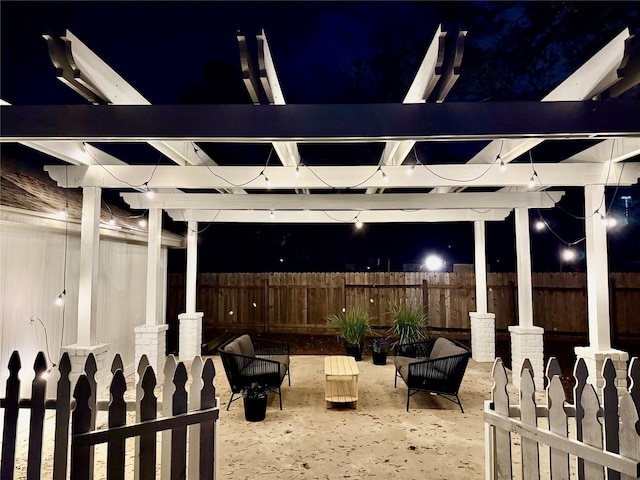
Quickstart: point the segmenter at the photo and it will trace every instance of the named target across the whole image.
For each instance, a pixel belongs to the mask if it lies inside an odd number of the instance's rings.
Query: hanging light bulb
[[[269,178],[263,173],[263,175],[265,179],[265,183],[267,188],[270,188],[271,186],[271,182]]]
[[[294,174],[295,178],[299,178],[300,174],[300,170],[298,165],[297,164],[295,170]]]
[[[506,165],[502,159],[500,159],[500,171],[504,173],[506,170]],[[500,158],[499,155],[498,158]]]
[[[535,178],[536,174],[534,171],[534,173],[531,177],[528,183],[528,189],[532,189],[535,185]]]
[[[64,219],[68,218],[68,206],[66,206],[59,212],[59,216]]]
[[[64,299],[66,295],[66,290],[63,290],[58,296],[55,301],[55,304],[58,306],[62,306],[64,303]]]
[[[406,172],[408,176],[411,176],[413,173],[415,169],[415,163],[408,168]]]
[[[562,252],[562,259],[567,262],[570,262],[575,260],[577,255],[576,256],[576,252],[572,249],[567,247]]]
[[[138,221],[138,225],[143,228],[146,227],[147,223],[145,218],[143,217]]]
[[[600,212],[599,211],[596,213],[599,213],[601,222],[605,227],[608,226],[608,222],[607,217]]]
[[[363,222],[359,220],[360,219],[356,217],[355,222],[355,226],[357,229],[361,229],[363,226]]]
[[[149,182],[145,182],[144,185],[146,187],[146,191],[145,194],[148,199],[153,199],[155,195],[153,191],[149,188],[148,183]]]
[[[539,220],[534,224],[534,228],[538,231],[541,231],[545,229],[546,228],[546,224],[541,220]]]
[[[386,173],[379,167],[380,172],[381,170],[383,183],[387,184],[389,183],[389,179]]]
[[[109,220],[108,223],[110,226],[114,226],[116,223],[115,219],[114,219],[113,215],[112,215]]]
[[[270,219],[272,222],[275,218],[275,215],[273,210],[271,210],[270,213]]]

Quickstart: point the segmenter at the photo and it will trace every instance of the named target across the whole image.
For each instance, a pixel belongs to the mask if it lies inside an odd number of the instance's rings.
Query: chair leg
[[[397,386],[397,376],[398,378],[397,369],[394,374],[394,388],[398,387]]]
[[[227,411],[229,411],[230,406],[234,399],[235,392],[234,394],[233,391],[230,399],[227,405],[226,410]]]
[[[280,406],[280,410],[282,410],[282,398],[281,387],[278,387],[279,402]]]
[[[288,381],[288,385],[291,386],[290,373],[290,369],[287,370]]]
[[[407,398],[407,400],[406,411],[409,412],[409,407],[411,393],[410,395],[410,389],[408,389]]]
[[[463,412],[464,414],[464,411],[460,400],[458,395],[456,393],[456,396],[457,402],[460,408],[462,414]]]

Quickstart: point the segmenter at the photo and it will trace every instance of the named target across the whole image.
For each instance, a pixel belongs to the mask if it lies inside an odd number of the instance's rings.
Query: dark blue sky
[[[85,100],[57,80],[42,33],[62,35],[67,27],[153,104],[198,103],[251,103],[241,81],[236,33],[239,29],[251,40],[264,27],[287,103],[358,103],[401,102],[439,23],[452,30],[468,29],[462,75],[446,101],[538,100],[628,25],[635,32],[640,24],[639,2],[151,2],[21,2],[0,1],[1,69],[0,97],[14,104],[85,104]],[[201,235],[201,271],[232,270],[341,270],[345,268],[384,270],[400,270],[404,264],[420,263],[428,251],[441,252],[451,264],[473,262],[472,225],[464,224],[370,225],[356,233],[351,225],[286,226],[213,224]],[[564,208],[542,213],[564,241],[570,242],[583,237],[582,221],[571,217],[584,215],[581,190],[574,188],[560,204]],[[355,163],[378,163],[380,145],[317,148],[303,145],[300,149],[306,164],[337,164],[349,157]],[[514,270],[514,239],[512,216],[505,222],[487,225],[488,260],[493,270]],[[612,269],[638,269],[636,204],[630,210],[630,224],[610,234]],[[480,143],[448,144],[422,142],[416,146],[422,161],[459,163],[465,161],[484,145]],[[204,147],[219,164],[264,163],[270,147],[209,145]],[[559,270],[558,251],[563,242],[549,233],[532,233],[533,269]],[[148,146],[108,147],[130,163],[155,163],[159,154]],[[534,159],[561,158],[571,146],[546,143],[533,150]],[[622,213],[622,193],[637,197],[635,189],[609,189],[607,202]],[[43,154],[24,154],[35,165],[54,162]],[[184,231],[184,226],[166,221],[167,227]],[[584,261],[579,263],[569,268],[583,269]],[[105,195],[116,202],[118,196],[110,193]],[[175,264],[182,268],[179,252]]]

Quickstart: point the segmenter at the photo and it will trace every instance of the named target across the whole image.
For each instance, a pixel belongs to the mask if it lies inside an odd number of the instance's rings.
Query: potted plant
[[[421,341],[428,338],[427,328],[428,324],[428,316],[423,310],[422,304],[414,303],[395,304],[390,304],[389,312],[393,318],[392,328],[388,331],[395,339],[394,346]]]
[[[372,339],[370,347],[372,354],[373,364],[378,365],[386,365],[387,355],[391,347],[391,343],[387,337],[376,337]]]
[[[370,318],[369,313],[358,308],[350,308],[337,315],[333,314],[328,317],[327,322],[339,329],[338,339],[342,339],[344,343],[347,355],[352,356],[358,361],[362,360],[363,341],[365,337],[370,331]]]
[[[267,404],[267,395],[268,391],[267,386],[256,382],[254,382],[242,389],[243,403],[244,401],[245,420],[253,422],[265,420]]]

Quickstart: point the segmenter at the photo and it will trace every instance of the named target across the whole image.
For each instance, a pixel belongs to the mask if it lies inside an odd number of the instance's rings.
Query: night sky
[[[1,1],[1,69],[0,97],[13,104],[83,104],[87,101],[57,80],[42,33],[61,35],[69,29],[153,104],[251,103],[241,78],[236,31],[240,31],[250,38],[264,28],[287,103],[401,103],[439,23],[452,30],[468,29],[462,74],[446,101],[488,101],[539,100],[628,25],[637,34],[640,26],[640,5],[636,2],[132,2],[19,2]],[[201,224],[199,271],[283,271],[400,270],[421,264],[428,252],[440,253],[448,263],[473,263],[473,229],[471,223],[366,225],[358,232],[350,225],[293,225]],[[584,259],[570,265],[559,262],[559,248],[584,237],[582,193],[580,189],[564,189],[569,192],[554,210],[540,212],[556,233],[531,231],[533,271],[584,270]],[[609,237],[611,270],[639,270],[637,187],[607,189],[606,204],[627,224],[612,230]],[[378,143],[345,146],[300,145],[305,165],[377,164],[382,149]],[[512,215],[504,222],[487,224],[487,256],[491,271],[515,271],[515,240]],[[200,146],[219,164],[264,165],[270,146],[209,144]],[[474,142],[452,144],[419,142],[415,150],[424,163],[463,163],[485,144]],[[147,145],[96,145],[132,164],[156,164],[159,153]],[[546,142],[531,151],[536,162],[564,158],[575,145],[565,142]],[[47,156],[16,147],[33,166],[60,163]],[[173,271],[183,271],[184,250],[171,253],[170,266]],[[165,227],[184,234],[185,226],[166,217]],[[108,202],[119,203],[117,192],[104,192]],[[628,98],[638,98],[638,87],[627,93]],[[627,210],[621,197],[632,196]],[[584,251],[584,241],[575,246]],[[532,221],[539,212],[531,210]]]

